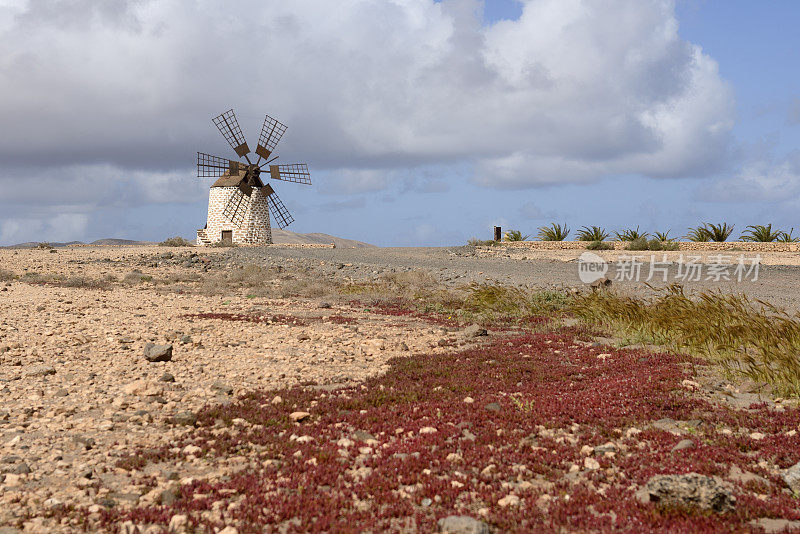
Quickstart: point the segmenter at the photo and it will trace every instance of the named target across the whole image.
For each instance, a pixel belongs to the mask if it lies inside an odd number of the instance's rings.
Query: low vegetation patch
[[[679,246],[677,243],[670,241],[654,238],[649,240],[645,237],[639,237],[628,242],[626,249],[633,251],[673,251],[678,250]]]
[[[587,331],[573,328],[497,338],[487,345],[451,354],[420,354],[392,360],[389,372],[357,386],[330,391],[302,388],[249,393],[228,404],[210,405],[197,414],[197,428],[178,441],[161,448],[124,458],[122,468],[141,470],[146,462],[183,461],[186,446],[194,446],[195,465],[239,465],[229,475],[182,484],[172,504],[104,510],[87,524],[93,528],[117,529],[121,521],[166,527],[174,515],[187,515],[189,530],[213,531],[232,524],[244,533],[270,529],[289,532],[328,531],[435,531],[438,519],[451,515],[471,516],[500,531],[611,531],[636,525],[636,532],[701,532],[746,530],[750,521],[761,516],[800,520],[795,498],[785,491],[785,484],[767,466],[787,467],[800,459],[800,436],[790,432],[800,424],[800,411],[792,408],[777,414],[762,405],[741,412],[693,398],[681,384],[690,376],[678,357],[671,354],[590,346]],[[689,509],[679,511],[637,501],[634,493],[655,475],[692,473],[723,478],[736,500],[735,510],[720,514]],[[684,435],[675,435],[654,423],[670,420]],[[695,445],[674,454],[670,451],[687,436]],[[751,473],[759,482],[730,477],[731,471]],[[758,428],[765,436],[757,441],[748,436],[748,428]],[[80,515],[79,509],[59,512]]]
[[[800,396],[800,320],[761,301],[753,302],[745,296],[727,295],[719,293],[702,293],[696,298],[688,298],[680,286],[672,285],[653,300],[642,300],[618,295],[612,292],[597,292],[576,297],[570,309],[577,316],[594,324],[606,325],[627,336],[647,342],[666,346],[677,352],[687,352],[722,365],[729,373],[746,376],[754,381],[772,385],[775,391],[785,395]]]
[[[587,250],[612,250],[615,248],[613,244],[608,242],[600,241],[593,241],[586,245]]]

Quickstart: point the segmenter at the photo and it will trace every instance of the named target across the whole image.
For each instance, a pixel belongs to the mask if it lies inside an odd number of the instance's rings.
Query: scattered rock
[[[488,404],[485,407],[486,410],[494,412],[499,412],[501,409],[500,403],[493,402]]]
[[[330,303],[323,301],[324,302],[320,302],[318,306],[321,309],[329,309],[333,306]]]
[[[168,527],[168,532],[173,533],[183,532],[186,527],[188,523],[188,515],[177,514],[171,517]]]
[[[516,495],[510,494],[505,497],[500,499],[497,504],[502,507],[515,506],[519,504],[520,500]]]
[[[722,513],[734,510],[736,500],[729,489],[720,483],[714,478],[695,473],[680,475],[657,475],[651,478],[635,495],[636,499],[643,504],[650,503],[667,506],[698,508]]]
[[[468,396],[463,399],[464,404],[465,403],[470,404],[474,403],[474,399],[471,397]]]
[[[13,470],[14,475],[15,474],[27,474],[31,473],[31,470],[27,463],[21,462],[23,463],[18,464]]]
[[[193,426],[197,423],[197,416],[193,412],[189,411],[183,411],[178,413],[173,416],[173,420],[177,425]]]
[[[172,344],[162,345],[156,345],[152,343],[148,343],[144,349],[144,356],[147,361],[152,362],[169,362],[172,358],[173,352],[173,348]]]
[[[438,521],[439,532],[445,534],[489,534],[490,530],[487,524],[468,516],[448,516]]]
[[[28,370],[25,375],[29,377],[42,377],[56,374],[56,371],[54,367],[45,365],[37,365]]]
[[[684,439],[677,443],[671,450],[671,452],[678,452],[684,450],[691,449],[695,448],[695,444],[692,440],[688,439]]]
[[[584,467],[589,470],[595,470],[600,469],[600,465],[598,461],[595,459],[590,457],[586,457],[584,460]]]
[[[593,290],[609,288],[612,284],[612,280],[604,276],[594,281],[589,284]]]
[[[279,395],[277,395],[271,400],[271,404],[275,405],[280,404],[281,404],[283,400],[282,399]]]
[[[234,390],[233,391],[233,387],[227,384],[217,381],[212,384],[211,388],[212,390],[225,395],[232,395]]]
[[[369,440],[375,440],[375,437],[371,434],[367,432],[358,430],[352,434],[353,439],[359,440],[365,442]]]
[[[419,434],[432,434],[438,432],[437,428],[427,426],[429,427],[424,427],[419,430]]]
[[[311,414],[308,412],[301,411],[297,411],[290,414],[290,418],[295,422],[300,422],[308,418]]]
[[[310,335],[306,332],[303,332],[299,334],[297,338],[300,341],[306,341],[311,339]]]
[[[793,521],[785,519],[777,519],[764,517],[757,520],[752,520],[749,524],[757,528],[763,529],[766,534],[777,534],[788,530],[792,530],[800,528],[800,521]]]
[[[729,470],[728,479],[745,484],[752,482],[769,485],[769,481],[766,479],[756,474],[746,471],[742,471],[737,465],[731,465]]]
[[[464,329],[463,333],[465,337],[471,338],[472,337],[480,337],[488,335],[488,331],[484,328],[483,328],[476,324],[472,324]]]
[[[618,448],[615,444],[611,442],[606,442],[608,443],[594,447],[593,451],[595,455],[601,456],[607,453],[613,453],[617,452]]]
[[[160,377],[159,381],[169,383],[174,383],[175,381],[175,377],[170,373],[166,372]]]
[[[86,450],[91,450],[95,445],[95,440],[92,438],[78,435],[72,438],[75,443],[81,446]]]
[[[61,389],[56,390],[53,395],[55,397],[65,397],[69,395],[69,391],[64,388],[59,388]]]

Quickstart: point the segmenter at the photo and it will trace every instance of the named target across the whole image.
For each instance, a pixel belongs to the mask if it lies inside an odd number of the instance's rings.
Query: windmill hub
[[[250,151],[232,109],[212,119],[214,123],[236,154],[247,162],[232,160],[198,152],[197,157],[198,178],[214,177],[218,179],[211,187],[206,228],[198,230],[198,244],[211,244],[222,241],[245,244],[268,244],[272,242],[271,235],[270,214],[280,227],[284,228],[294,220],[270,184],[265,182],[263,176],[272,180],[286,181],[310,185],[310,175],[307,164],[269,165],[278,158],[272,154],[286,130],[286,126],[267,115],[264,121],[256,150],[257,160],[254,164],[249,157]]]

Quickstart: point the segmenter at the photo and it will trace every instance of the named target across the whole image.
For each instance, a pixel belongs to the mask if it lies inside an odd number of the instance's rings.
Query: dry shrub
[[[172,237],[165,240],[159,243],[159,246],[174,247],[187,247],[194,246],[194,244],[180,236],[175,236],[177,237]]]
[[[403,272],[384,274],[370,282],[359,282],[343,284],[339,288],[339,292],[346,295],[357,295],[364,300],[381,301],[389,301],[404,300],[409,301],[429,298],[442,289],[442,285],[432,276],[428,272],[420,270],[415,270]]]
[[[143,283],[152,281],[153,277],[145,274],[138,270],[134,270],[123,277],[123,283],[131,285]]]
[[[15,279],[16,277],[15,273],[11,271],[4,269],[0,268],[0,281],[9,281]]]
[[[730,373],[745,376],[756,382],[768,382],[779,394],[800,396],[800,360],[796,357],[800,350],[800,321],[775,307],[760,300],[752,301],[744,295],[726,295],[715,292],[702,293],[695,299],[688,298],[680,285],[671,285],[653,299],[644,300],[621,296],[611,292],[600,292],[577,296],[571,306],[573,313],[584,320],[608,325],[622,334],[668,347],[677,352],[687,352],[720,364]]]

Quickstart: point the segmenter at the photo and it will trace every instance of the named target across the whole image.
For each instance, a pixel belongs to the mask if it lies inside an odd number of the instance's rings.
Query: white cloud
[[[232,153],[208,119],[233,106],[252,147],[265,112],[290,125],[279,148],[280,162],[307,161],[324,188],[350,194],[384,190],[420,169],[467,169],[474,182],[488,187],[523,188],[562,183],[584,183],[612,173],[677,178],[716,171],[728,148],[734,101],[712,58],[678,36],[674,0],[524,0],[521,18],[482,26],[479,0],[242,0],[234,6],[221,0],[37,0],[0,2],[0,120],[7,135],[0,137],[0,209],[12,202],[84,204],[86,214],[100,205],[181,201],[206,195],[189,170],[197,150],[230,157]],[[18,191],[19,177],[35,174],[43,189],[36,194]],[[422,181],[411,186],[416,192],[441,191],[444,185]]]
[[[739,173],[734,178],[718,180],[700,189],[700,196],[705,200],[715,202],[766,202],[770,203],[796,201],[800,199],[800,152],[791,154],[786,158],[780,161],[760,160],[750,162],[743,166]]]
[[[0,156],[8,161],[111,162],[130,168],[181,167],[198,148],[228,153],[207,118],[234,104],[253,145],[260,115],[268,111],[289,124],[285,148],[324,167],[394,167],[477,158],[487,167],[519,153],[526,163],[513,174],[502,173],[496,183],[517,186],[538,185],[542,177],[525,178],[524,167],[550,166],[552,160],[588,173],[638,173],[673,176],[707,171],[724,149],[731,123],[732,99],[711,58],[678,36],[673,1],[617,0],[599,3],[582,0],[527,0],[520,19],[481,27],[478,0],[345,0],[245,1],[233,10],[222,0],[118,0],[111,2],[36,0],[0,35],[2,90],[0,118],[16,132],[0,141]],[[494,176],[482,174],[478,181],[493,186]],[[571,170],[553,179],[572,182]]]

